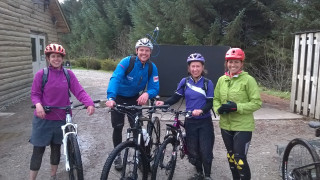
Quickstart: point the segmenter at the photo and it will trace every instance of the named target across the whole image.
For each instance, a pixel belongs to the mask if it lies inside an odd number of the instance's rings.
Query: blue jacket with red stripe
[[[130,73],[126,77],[125,72],[129,65],[131,55],[121,60],[114,71],[109,83],[107,91],[107,99],[111,98],[115,99],[117,95],[128,97],[132,97],[137,95],[144,90],[147,84],[148,84],[146,92],[149,94],[149,98],[155,97],[159,92],[159,82],[158,71],[156,65],[152,62],[153,68],[152,74],[148,80],[148,69],[149,63],[142,64],[140,60],[136,56],[134,67]]]

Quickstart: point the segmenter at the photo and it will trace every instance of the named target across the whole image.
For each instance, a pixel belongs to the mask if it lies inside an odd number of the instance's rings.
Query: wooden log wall
[[[49,8],[45,9],[43,4],[41,4],[41,0],[1,0],[0,3],[0,112],[6,106],[19,101],[20,98],[30,96],[30,90],[33,79],[32,54],[31,47],[31,35],[41,35],[46,37],[46,44],[53,42],[60,42],[58,31],[61,32],[66,30],[57,29],[56,24],[53,23],[51,19],[53,15],[52,12],[59,10],[59,8],[57,0],[51,0],[50,3]]]
[[[319,59],[320,51],[320,32],[312,32],[308,33],[304,33],[295,35],[295,43],[293,64],[293,68],[292,85],[291,94],[290,111],[294,112],[308,116],[312,118],[320,119],[320,80],[319,76],[320,68],[320,57]]]

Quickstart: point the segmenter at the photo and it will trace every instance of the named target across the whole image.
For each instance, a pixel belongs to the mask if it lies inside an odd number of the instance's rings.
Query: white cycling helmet
[[[147,38],[141,38],[143,39],[139,39],[136,44],[135,47],[136,49],[140,47],[148,47],[152,50],[153,49],[153,45],[149,39]]]

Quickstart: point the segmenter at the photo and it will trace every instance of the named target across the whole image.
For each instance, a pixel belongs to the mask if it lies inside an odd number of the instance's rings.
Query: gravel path
[[[253,180],[274,180],[281,179],[279,175],[279,157],[276,151],[278,145],[285,145],[290,140],[296,137],[300,137],[310,139],[314,139],[314,131],[307,127],[307,122],[302,120],[260,120],[256,122],[256,127],[248,154],[248,159],[251,168]],[[13,113],[13,115],[1,116],[0,125],[0,180],[19,180],[28,178],[30,158],[32,150],[32,146],[27,142],[30,136],[32,112],[30,108],[31,103],[29,97],[16,104],[7,108],[3,113]],[[110,116],[106,108],[98,108],[93,116],[86,116],[85,110],[74,110],[74,120],[79,126],[79,134],[84,171],[85,179],[92,180],[100,178],[101,171],[107,157],[113,148],[111,135],[112,131]],[[105,99],[107,85],[111,75],[110,73],[88,70],[73,70],[80,82],[93,99]],[[230,180],[231,176],[226,157],[226,152],[218,125],[218,121],[214,121],[215,132],[214,157],[212,168],[212,175],[213,179],[222,180]],[[188,162],[187,158],[181,159],[178,158],[174,179],[183,180],[191,176],[196,171]],[[46,149],[38,179],[49,179],[49,148]],[[62,157],[58,173],[59,179],[67,179],[67,175],[64,169],[64,157]],[[162,135],[165,131],[164,127],[169,118],[163,118],[161,123]]]

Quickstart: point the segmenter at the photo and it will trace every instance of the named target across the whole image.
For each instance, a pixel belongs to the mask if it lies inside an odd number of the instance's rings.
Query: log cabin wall
[[[49,43],[54,42],[60,43],[61,34],[70,32],[70,29],[61,10],[58,0],[1,0],[0,3],[0,111],[4,109],[7,106],[18,102],[24,98],[30,98],[30,91],[34,75],[33,64],[34,55],[33,50],[33,45],[31,37],[44,37],[42,43],[44,47]],[[43,52],[43,46],[39,49]]]

